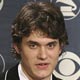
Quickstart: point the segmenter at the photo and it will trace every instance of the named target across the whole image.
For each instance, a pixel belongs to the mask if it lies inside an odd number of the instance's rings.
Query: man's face
[[[31,79],[29,80],[33,80],[33,78],[36,80],[40,79],[47,80],[48,80],[53,71],[54,70],[58,60],[58,58],[61,52],[61,47],[59,43],[59,40],[58,39],[54,39],[41,36],[40,36],[34,32],[35,33],[33,33],[27,38],[28,37],[23,37],[22,42],[20,46],[20,50],[18,47],[17,52],[21,53],[20,54],[22,59],[21,58],[21,63],[24,73]]]

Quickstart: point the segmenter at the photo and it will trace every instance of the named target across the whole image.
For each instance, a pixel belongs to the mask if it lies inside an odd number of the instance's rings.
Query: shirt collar
[[[30,80],[28,78],[24,73],[22,69],[21,64],[19,64],[18,67],[18,72],[20,80]]]

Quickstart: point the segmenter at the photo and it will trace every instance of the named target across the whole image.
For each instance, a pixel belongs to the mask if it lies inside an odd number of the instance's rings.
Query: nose
[[[45,47],[41,47],[39,50],[38,54],[38,58],[42,60],[43,60],[47,59],[48,55],[47,57],[47,52]]]

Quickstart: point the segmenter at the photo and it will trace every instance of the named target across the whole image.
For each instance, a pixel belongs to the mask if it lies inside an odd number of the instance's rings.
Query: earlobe
[[[13,43],[13,47],[16,51],[19,55],[19,49],[17,44]]]
[[[61,48],[59,55],[59,57],[62,53],[62,50]]]
[[[63,44],[61,44],[60,51],[60,56],[63,52],[63,48],[64,48]]]

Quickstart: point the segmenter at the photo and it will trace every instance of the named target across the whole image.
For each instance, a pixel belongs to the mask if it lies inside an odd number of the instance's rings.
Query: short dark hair
[[[47,2],[30,2],[26,4],[25,4],[20,11],[17,16],[12,25],[12,31],[11,35],[12,33],[12,37],[13,43],[15,43],[20,44],[22,40],[23,36],[29,37],[32,31],[34,31],[39,30],[45,34],[47,34],[47,38],[48,37],[55,39],[59,39],[59,42],[64,44],[65,46],[68,42],[68,40],[67,31],[66,33],[64,18],[59,8],[60,7],[55,6],[55,4]]]

